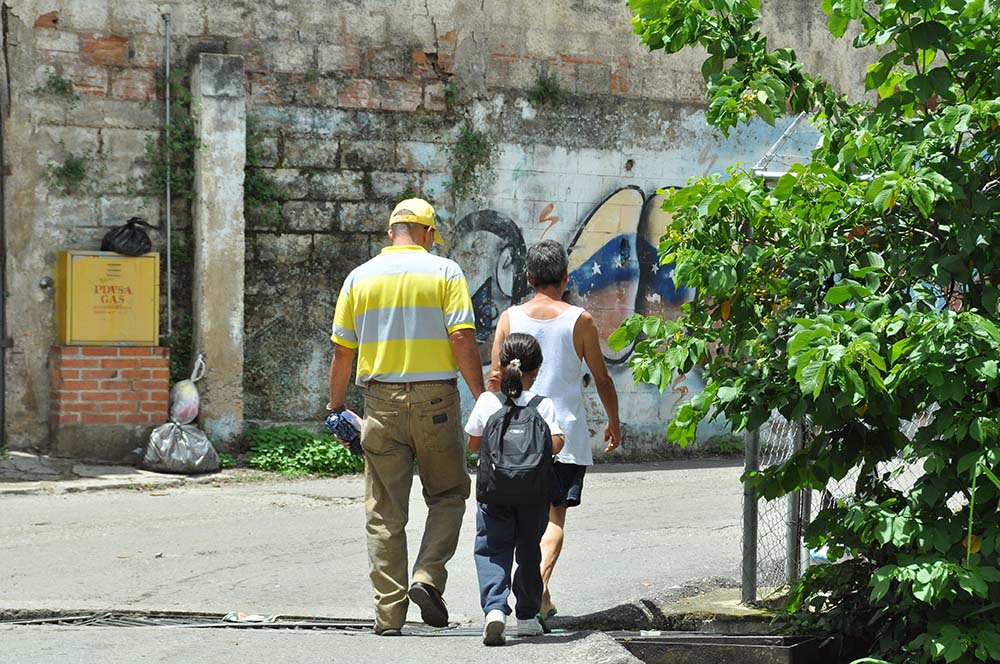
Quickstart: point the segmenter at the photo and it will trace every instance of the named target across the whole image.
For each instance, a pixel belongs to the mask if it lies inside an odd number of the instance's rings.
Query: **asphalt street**
[[[363,487],[359,476],[333,479],[224,484],[154,490],[2,497],[0,510],[0,609],[195,611],[222,614],[230,611],[367,620],[372,614],[364,538]],[[654,464],[597,466],[587,477],[583,505],[569,512],[566,545],[552,584],[553,597],[562,617],[582,616],[710,578],[739,578],[740,468],[737,460],[693,460]],[[471,628],[458,636],[406,636],[396,639],[328,632],[268,632],[136,628],[0,627],[0,662],[274,662],[387,661],[404,652],[406,662],[634,661],[603,635],[578,633],[511,642],[511,648],[484,650]],[[458,551],[452,562],[446,596],[453,621],[472,628],[481,622],[473,561],[474,503],[470,501]],[[417,480],[411,496],[410,547],[412,561],[425,513]],[[420,621],[414,606],[408,619]]]

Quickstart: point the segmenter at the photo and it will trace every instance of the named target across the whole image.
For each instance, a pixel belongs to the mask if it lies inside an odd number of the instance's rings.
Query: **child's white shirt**
[[[468,420],[465,426],[465,432],[471,436],[483,436],[485,425],[490,416],[503,408],[506,403],[506,395],[499,397],[495,394],[487,391],[482,393],[469,416]],[[552,400],[544,396],[536,409],[549,427],[552,435],[563,435],[563,431],[559,427],[555,414],[555,408]],[[536,395],[530,391],[524,390],[521,395],[513,400],[517,406],[526,406]]]

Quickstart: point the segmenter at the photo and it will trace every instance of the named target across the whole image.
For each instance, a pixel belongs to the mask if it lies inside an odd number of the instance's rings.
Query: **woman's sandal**
[[[558,614],[557,608],[553,607],[544,615],[540,612],[536,613],[536,617],[543,629],[543,633],[548,634],[552,632],[552,628],[548,625],[548,621]]]

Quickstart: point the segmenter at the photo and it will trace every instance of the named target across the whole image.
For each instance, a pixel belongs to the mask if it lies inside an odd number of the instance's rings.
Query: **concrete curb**
[[[770,633],[774,614],[766,610],[743,606],[740,602],[740,589],[717,585],[721,580],[707,580],[702,584],[691,584],[675,588],[668,594],[636,600],[597,612],[580,616],[556,616],[551,623],[553,627],[577,630],[593,630],[606,632],[648,630],[706,632],[704,633],[755,635]]]
[[[203,484],[240,477],[238,472],[225,470],[197,476],[183,476],[157,473],[123,465],[100,465],[80,462],[75,460],[33,455],[21,452],[12,452],[0,461],[0,495],[29,495],[60,494],[116,490],[149,490]]]

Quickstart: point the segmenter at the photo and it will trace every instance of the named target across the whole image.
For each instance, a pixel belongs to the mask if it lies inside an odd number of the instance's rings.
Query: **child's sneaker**
[[[529,637],[543,635],[543,627],[537,619],[533,617],[528,619],[517,619],[517,628],[516,633],[518,637]]]
[[[501,646],[505,644],[505,637],[504,633],[506,625],[506,614],[499,610],[495,609],[486,614],[483,635],[483,643],[487,646]]]

